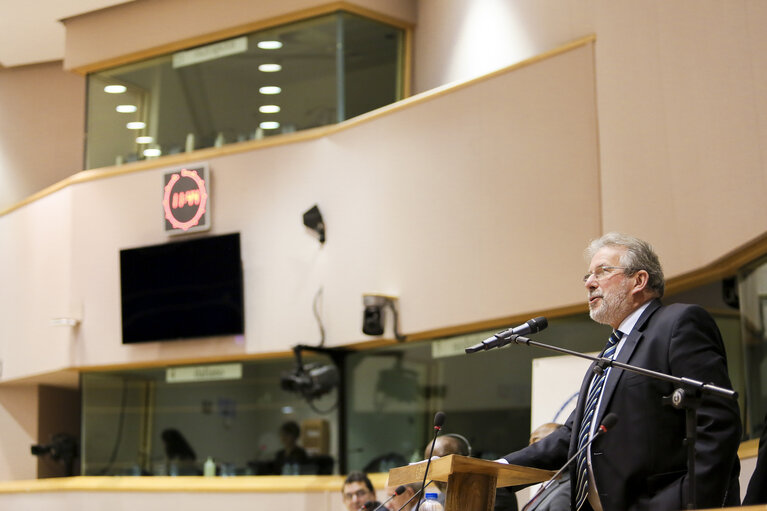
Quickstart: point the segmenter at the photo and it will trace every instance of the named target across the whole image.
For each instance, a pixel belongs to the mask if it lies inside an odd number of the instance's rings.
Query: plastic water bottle
[[[437,493],[426,493],[424,502],[420,505],[420,511],[444,511],[443,505],[439,502]]]
[[[204,464],[204,468],[203,470],[204,476],[209,477],[215,476],[216,468],[215,462],[213,461],[212,457],[209,456],[206,460]]]

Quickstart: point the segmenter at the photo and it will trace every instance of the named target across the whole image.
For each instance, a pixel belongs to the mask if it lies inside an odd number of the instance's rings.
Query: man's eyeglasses
[[[599,281],[612,275],[614,270],[627,270],[627,267],[609,266],[599,266],[592,272],[586,273],[583,277],[583,282],[585,283],[593,276],[595,280]]]
[[[346,501],[350,501],[355,497],[359,498],[360,499],[368,495],[369,491],[366,489],[360,489],[355,492],[349,493],[344,493],[343,496]]]

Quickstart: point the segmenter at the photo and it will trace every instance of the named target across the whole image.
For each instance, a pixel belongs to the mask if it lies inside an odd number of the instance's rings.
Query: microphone
[[[604,418],[601,425],[598,428],[593,437],[586,442],[549,480],[541,486],[534,496],[528,502],[521,510],[524,511],[546,491],[550,486],[575,459],[598,437],[610,430],[618,422],[618,416],[614,413],[609,413]]]
[[[405,492],[405,488],[406,489],[404,485],[399,485],[395,490],[393,494],[377,507],[372,511],[379,511],[384,508],[386,504],[397,496],[400,495]]]
[[[441,429],[446,419],[445,413],[441,411],[437,411],[435,415],[434,420],[434,430],[438,433]]]
[[[480,343],[465,349],[465,353],[474,353],[478,351],[487,350],[492,348],[505,346],[511,342],[511,336],[516,335],[520,336],[538,332],[546,328],[548,324],[546,317],[538,317],[528,321],[521,325],[500,332],[485,340]]]
[[[426,480],[432,457],[436,440],[439,433],[440,432],[445,421],[445,414],[441,411],[437,411],[434,417],[434,436],[431,445],[426,467],[424,473],[422,484],[422,488],[425,488]],[[422,501],[419,501],[414,511],[418,511],[420,507]]]

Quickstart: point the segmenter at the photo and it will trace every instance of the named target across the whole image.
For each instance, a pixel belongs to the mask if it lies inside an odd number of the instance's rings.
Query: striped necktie
[[[611,368],[609,367],[600,374],[595,375],[590,386],[584,411],[578,438],[578,450],[582,449],[589,439],[593,421],[603,388]],[[577,461],[576,500],[576,509],[580,509],[587,498],[588,494],[588,484],[587,453],[588,449],[584,449],[578,457]],[[615,352],[618,343],[622,337],[622,333],[614,330],[611,335],[603,352],[602,357],[611,359]]]

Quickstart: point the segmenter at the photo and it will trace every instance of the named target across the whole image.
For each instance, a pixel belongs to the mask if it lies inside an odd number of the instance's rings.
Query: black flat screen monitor
[[[239,233],[234,233],[124,250],[120,250],[120,267],[122,311],[122,340],[123,344],[155,341],[244,334],[244,320],[243,277]]]

